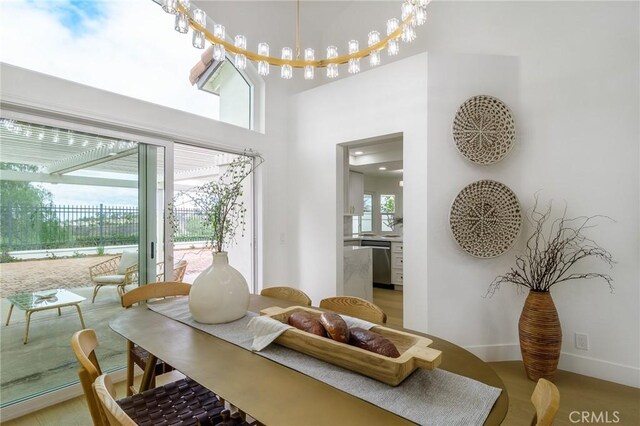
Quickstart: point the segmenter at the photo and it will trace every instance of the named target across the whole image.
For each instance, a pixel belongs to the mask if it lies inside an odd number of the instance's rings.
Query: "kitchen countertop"
[[[346,254],[353,251],[365,249],[372,249],[372,247],[370,246],[345,246],[344,249],[345,254]]]
[[[375,241],[403,242],[403,236],[391,237],[382,235],[378,235],[372,236],[354,234],[350,236],[344,236],[344,241],[360,241],[364,240]]]

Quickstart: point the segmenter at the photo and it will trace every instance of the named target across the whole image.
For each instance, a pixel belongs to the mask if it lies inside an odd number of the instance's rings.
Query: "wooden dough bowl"
[[[442,352],[428,347],[433,341],[427,338],[381,326],[375,326],[370,330],[382,335],[394,343],[400,354],[399,358],[393,358],[385,356],[327,338],[321,337],[295,328],[289,329],[279,336],[275,342],[281,345],[327,362],[356,372],[393,386],[397,386],[417,368],[434,369],[441,363]],[[295,306],[287,308],[273,307],[262,310],[260,314],[268,316],[283,323],[288,324],[288,318],[292,313],[300,311],[307,312],[318,318],[323,311],[300,306]]]

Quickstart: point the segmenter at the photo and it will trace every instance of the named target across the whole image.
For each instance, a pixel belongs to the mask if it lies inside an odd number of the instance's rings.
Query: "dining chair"
[[[92,303],[94,303],[99,290],[105,286],[116,286],[118,294],[121,296],[125,291],[126,286],[137,282],[138,278],[138,253],[135,251],[123,251],[122,254],[89,267],[89,274],[94,287],[92,299]]]
[[[312,305],[312,301],[307,294],[300,290],[292,287],[281,286],[279,287],[269,287],[262,290],[260,294],[263,296],[286,300],[301,304],[301,305],[310,306]]]
[[[188,264],[187,260],[182,260],[174,265],[169,281],[182,282],[184,278]],[[165,279],[164,262],[159,262],[157,265],[157,272],[156,281],[159,282],[166,281]]]
[[[191,284],[178,282],[159,282],[157,283],[151,283],[134,289],[122,295],[121,300],[122,305],[126,310],[135,304],[146,300],[159,298],[189,295]],[[134,379],[134,364],[145,370],[150,358],[152,358],[156,364],[151,379],[151,386],[155,386],[155,376],[171,371],[173,369],[161,360],[151,357],[147,351],[130,341],[127,341],[127,397],[138,391],[133,389]]]
[[[101,390],[106,388],[115,405],[125,413],[126,417],[114,416],[115,406],[104,407],[94,385],[99,377],[106,377],[101,371],[95,351],[99,344],[95,331],[91,329],[85,329],[77,332],[72,336],[71,344],[74,354],[80,365],[78,373],[94,425],[99,426],[110,425],[161,424],[173,424],[178,415],[189,424],[188,420],[192,419],[207,424],[216,424],[221,420],[224,405],[214,393],[203,387],[193,380],[186,378],[116,401],[115,396],[115,390],[110,379],[103,380],[104,386]]]
[[[71,342],[71,346],[75,356],[80,366],[78,373],[79,378],[87,403],[93,423],[96,426],[109,424],[104,414],[100,409],[92,387],[93,383],[98,376],[102,374],[95,351],[98,346],[98,341],[94,329],[85,329],[75,333],[72,337]]]
[[[535,414],[531,424],[533,426],[551,426],[559,408],[560,396],[558,389],[553,383],[545,379],[540,378],[537,383],[532,395],[531,400],[536,410],[536,414]]]
[[[366,300],[357,297],[349,296],[339,296],[322,299],[319,306],[320,308],[355,317],[368,321],[379,323],[386,323],[387,317],[384,311],[376,305]]]

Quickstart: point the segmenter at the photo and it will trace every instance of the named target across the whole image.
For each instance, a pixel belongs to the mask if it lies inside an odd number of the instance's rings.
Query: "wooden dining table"
[[[143,305],[119,313],[110,323],[111,329],[169,364],[179,371],[206,387],[262,423],[268,425],[325,425],[334,424],[357,425],[401,425],[413,423],[406,419],[322,382],[209,334],[155,312]],[[442,363],[439,368],[470,378],[502,390],[484,425],[500,425],[508,410],[508,397],[505,385],[490,366],[465,349],[439,338],[394,326],[386,326],[428,337],[434,341],[431,347],[443,351]],[[296,305],[289,301],[256,295],[252,295],[249,310],[258,314],[262,309],[274,306],[287,307]],[[148,370],[143,377],[143,386],[148,385],[151,377]]]

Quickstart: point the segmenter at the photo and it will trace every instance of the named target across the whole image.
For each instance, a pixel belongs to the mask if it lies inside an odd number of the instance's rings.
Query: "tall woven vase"
[[[524,367],[529,379],[536,381],[540,378],[552,379],[557,369],[562,341],[562,333],[558,314],[550,293],[537,291],[530,291],[524,305],[519,322],[519,338]]]

